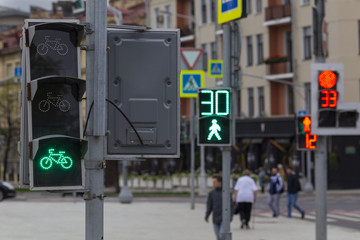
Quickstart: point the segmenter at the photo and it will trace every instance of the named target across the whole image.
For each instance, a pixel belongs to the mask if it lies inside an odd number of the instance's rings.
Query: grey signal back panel
[[[143,143],[142,144],[134,130],[122,114],[112,105],[108,103],[108,129],[110,133],[107,139],[107,155],[114,155],[145,157],[178,157],[180,145],[180,116],[179,75],[180,71],[179,64],[180,49],[179,30],[160,31],[154,30],[139,32],[140,31],[108,29],[108,44],[109,48],[108,55],[108,99],[114,103],[127,117],[135,128]]]

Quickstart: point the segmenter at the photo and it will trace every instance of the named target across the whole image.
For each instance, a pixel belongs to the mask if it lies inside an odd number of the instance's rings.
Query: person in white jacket
[[[272,168],[271,174],[272,172],[272,174],[270,178],[268,187],[269,195],[267,201],[267,203],[273,212],[273,217],[278,217],[279,215],[279,203],[281,195],[281,194],[284,190],[284,182],[280,174],[278,173],[277,168]]]
[[[237,210],[239,211],[241,224],[240,228],[244,228],[249,229],[249,225],[251,214],[252,205],[256,200],[257,187],[255,181],[249,176],[250,174],[249,170],[244,170],[243,172],[243,176],[238,179],[236,184],[234,188],[233,201],[236,202],[237,206]]]

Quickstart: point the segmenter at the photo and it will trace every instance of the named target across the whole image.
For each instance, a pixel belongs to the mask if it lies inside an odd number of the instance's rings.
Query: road
[[[190,210],[190,203],[189,198],[178,197],[166,198],[136,198],[132,204],[120,204],[114,196],[105,199],[104,218],[104,239],[141,240],[181,240],[214,239],[211,224],[205,223],[203,219],[205,210],[205,198],[197,198],[195,210]],[[20,195],[15,199],[0,202],[0,239],[11,240],[25,239],[30,240],[51,240],[85,239],[85,204],[81,197],[73,198],[69,196],[64,198],[56,194],[40,193]],[[314,197],[310,195],[302,195],[299,204],[307,210],[306,220],[301,220],[299,214],[294,212],[294,216],[291,220],[285,217],[285,198],[281,200],[282,215],[278,218],[273,218],[266,205],[266,195],[259,196],[255,211],[255,222],[250,222],[255,229],[247,230],[240,230],[238,216],[233,219],[231,229],[234,239],[275,240],[290,239],[294,240],[315,239],[314,208]],[[359,227],[360,217],[359,205],[360,195],[344,194],[329,195],[328,200],[329,211],[328,226],[328,240],[344,239],[349,240],[358,240],[360,235]]]

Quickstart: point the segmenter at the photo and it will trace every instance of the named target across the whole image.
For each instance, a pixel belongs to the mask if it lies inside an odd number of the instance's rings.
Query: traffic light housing
[[[297,116],[296,122],[297,126],[296,128],[297,132],[297,142],[296,140],[297,146],[297,150],[316,150],[317,135],[312,133],[311,130],[311,116]]]
[[[360,103],[344,103],[344,68],[343,64],[335,63],[314,63],[311,67],[311,108],[312,132],[319,135],[360,135],[360,122],[359,117],[360,107]]]
[[[53,136],[39,138],[31,142],[30,149],[31,160],[30,167],[30,174],[33,176],[32,181],[32,187],[41,190],[49,190],[49,188],[60,190],[80,189],[84,187],[84,175],[80,174],[84,168],[84,164],[83,159],[88,147],[87,141],[76,138],[72,138],[61,136],[51,135]]]
[[[30,189],[37,190],[79,190],[84,188],[84,156],[87,150],[87,141],[82,139],[83,135],[81,100],[85,92],[85,81],[79,78],[81,73],[80,56],[80,46],[84,33],[84,27],[80,25],[78,20],[30,20],[25,21],[24,34],[25,50],[26,92],[21,95],[26,98],[27,104],[27,120],[27,132],[28,138],[26,143],[29,147],[29,154],[28,159],[29,163]]]
[[[198,127],[198,145],[205,145],[228,146],[233,144],[232,137],[233,137],[232,130],[232,115],[231,111],[232,105],[232,94],[230,89],[218,89],[200,88],[198,91],[198,120],[199,118]]]

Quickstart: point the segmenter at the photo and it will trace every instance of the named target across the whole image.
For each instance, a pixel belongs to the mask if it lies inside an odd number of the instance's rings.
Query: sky
[[[8,7],[24,11],[29,12],[30,10],[30,5],[37,6],[50,10],[52,5],[51,5],[54,0],[0,0],[0,6]]]

